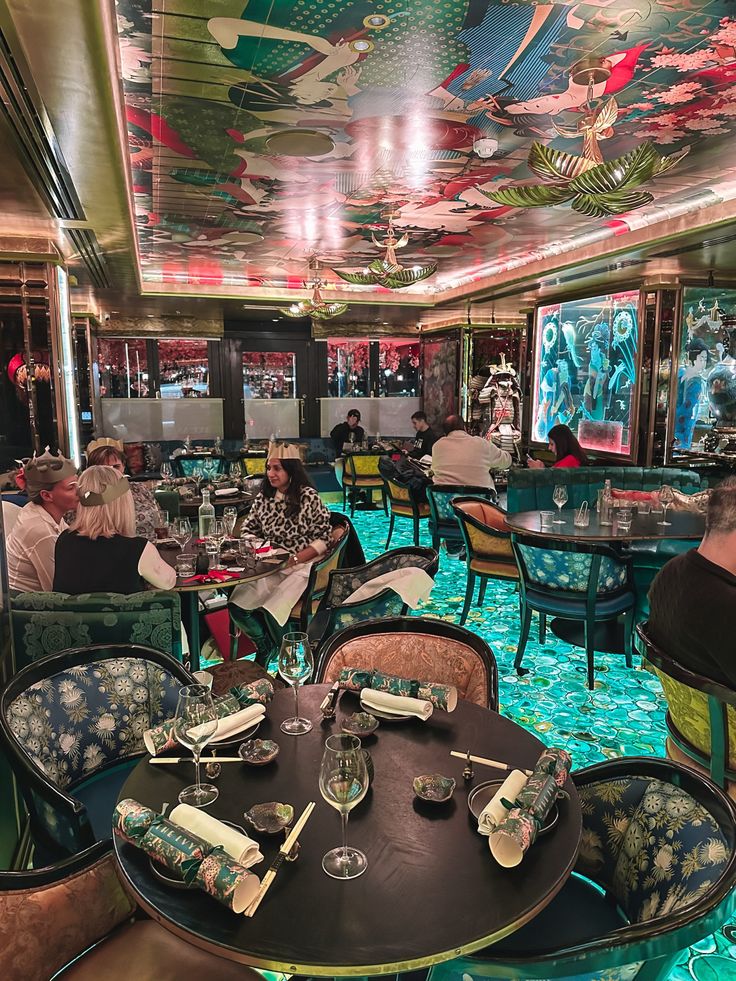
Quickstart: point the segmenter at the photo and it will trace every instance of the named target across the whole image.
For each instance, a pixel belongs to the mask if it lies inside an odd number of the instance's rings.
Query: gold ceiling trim
[[[201,318],[168,316],[154,317],[145,316],[141,317],[115,317],[97,324],[93,333],[102,336],[207,338],[216,339],[222,338],[224,331],[224,324],[222,318]]]
[[[63,264],[64,260],[62,254],[53,240],[44,237],[22,236],[0,236],[0,261],[10,261],[17,262],[22,261],[59,264]]]
[[[380,324],[360,322],[339,323],[312,320],[312,338],[316,340],[325,340],[329,338],[362,339],[385,337],[405,337],[419,339],[419,334],[415,320],[402,324]]]

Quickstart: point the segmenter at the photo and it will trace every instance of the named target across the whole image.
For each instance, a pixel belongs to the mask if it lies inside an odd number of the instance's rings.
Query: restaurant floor
[[[629,755],[664,755],[664,704],[658,680],[644,670],[628,670],[622,657],[596,654],[596,689],[590,693],[585,684],[585,651],[572,647],[549,633],[545,646],[529,640],[524,663],[532,671],[519,679],[512,669],[519,631],[518,599],[513,585],[490,581],[482,609],[472,608],[465,626],[489,642],[499,666],[500,712],[537,734],[546,743],[565,748],[571,753],[574,767],[579,768],[606,759]],[[736,978],[736,921],[691,949],[670,975],[671,981],[725,981]],[[464,563],[446,554],[443,548],[439,570],[431,598],[417,613],[458,623],[463,604],[466,577]],[[388,522],[382,511],[355,511],[354,522],[368,561],[384,551]],[[411,522],[398,520],[391,546],[411,545]],[[423,527],[421,544],[432,544]]]

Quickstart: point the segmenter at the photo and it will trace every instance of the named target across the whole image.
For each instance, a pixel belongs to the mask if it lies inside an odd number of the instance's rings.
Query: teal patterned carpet
[[[664,723],[665,706],[658,680],[646,671],[626,669],[623,657],[596,654],[596,689],[590,693],[585,684],[585,651],[571,647],[549,633],[544,647],[530,638],[523,663],[532,670],[523,679],[516,676],[513,667],[519,628],[518,601],[513,585],[489,582],[483,608],[472,607],[466,626],[489,642],[498,662],[501,713],[539,735],[546,743],[568,749],[576,769],[609,758],[630,755],[664,755],[665,730]],[[670,975],[671,981],[727,981],[736,978],[736,922],[692,948]],[[439,571],[430,601],[416,613],[458,623],[463,604],[466,579],[465,564],[442,551]],[[388,522],[382,511],[355,511],[354,522],[368,561],[384,551]],[[391,547],[412,544],[410,521],[397,520]],[[432,545],[424,527],[421,544]],[[535,638],[536,620],[531,627]]]

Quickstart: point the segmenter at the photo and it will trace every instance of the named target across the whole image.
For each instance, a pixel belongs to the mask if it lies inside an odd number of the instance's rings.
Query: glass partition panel
[[[332,398],[349,397],[368,397],[370,393],[369,384],[369,341],[365,340],[356,341],[336,339],[327,342],[328,394]]]
[[[420,341],[392,340],[379,340],[379,370],[378,391],[380,396],[415,397],[419,395]]]
[[[246,352],[242,353],[243,395],[245,401],[252,399],[296,399],[296,355],[292,352]]]
[[[139,338],[106,338],[100,337],[97,343],[100,389],[100,397],[129,398],[141,398],[149,396],[150,387],[146,340]]]
[[[169,339],[158,341],[159,374],[161,398],[170,398],[205,397],[209,395],[209,378],[208,345],[207,340],[195,339]]]

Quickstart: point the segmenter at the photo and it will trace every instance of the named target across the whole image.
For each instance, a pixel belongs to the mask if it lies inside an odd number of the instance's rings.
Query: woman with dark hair
[[[568,426],[559,424],[551,428],[548,434],[548,449],[555,454],[556,460],[552,468],[577,468],[583,466],[587,466],[589,461],[585,452]],[[528,457],[528,467],[535,469],[544,468],[544,462]]]
[[[329,548],[332,542],[329,511],[322,502],[298,458],[284,457],[288,447],[269,448],[265,477],[262,486],[242,527],[242,534],[254,536],[290,553],[287,566],[264,578],[236,587],[230,598],[231,616],[237,627],[244,629],[256,646],[258,661],[265,664],[274,652],[279,628],[284,626],[294,605],[304,592],[312,563]]]

